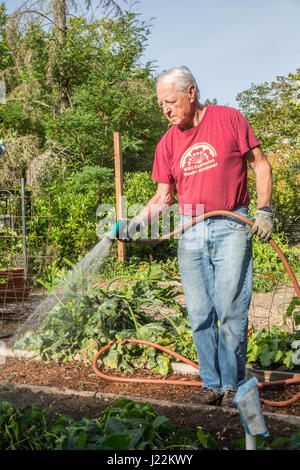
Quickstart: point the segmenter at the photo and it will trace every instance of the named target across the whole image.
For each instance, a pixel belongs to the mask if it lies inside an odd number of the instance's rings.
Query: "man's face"
[[[180,91],[179,91],[174,83],[170,84],[159,83],[157,87],[157,94],[158,102],[161,107],[164,114],[169,121],[174,125],[187,129],[193,127],[194,106],[195,98],[195,89],[191,84],[186,94]]]

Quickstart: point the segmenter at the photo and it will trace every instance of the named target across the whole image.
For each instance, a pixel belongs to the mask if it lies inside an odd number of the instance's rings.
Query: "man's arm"
[[[270,207],[272,199],[272,171],[271,166],[267,157],[262,150],[261,147],[257,146],[250,150],[245,155],[251,166],[255,172],[256,176],[257,202],[257,207],[259,208],[267,206]]]
[[[134,239],[136,233],[144,230],[147,225],[154,221],[171,205],[173,197],[174,188],[174,184],[167,184],[159,183],[156,193],[149,201],[139,214],[132,219],[122,219],[123,223],[119,227],[118,233],[114,236],[119,240],[128,242]]]
[[[254,225],[252,226],[251,233],[253,235],[255,234],[265,241],[270,240],[273,228],[273,214],[271,209],[272,195],[272,170],[268,159],[259,146],[257,146],[247,152],[245,156],[254,170],[256,175],[257,201],[257,210],[254,219]]]
[[[174,184],[170,184],[158,183],[158,187],[156,193],[149,201],[139,214],[139,217],[141,217],[146,225],[147,225],[159,218],[160,215],[171,205],[173,198],[174,188]]]

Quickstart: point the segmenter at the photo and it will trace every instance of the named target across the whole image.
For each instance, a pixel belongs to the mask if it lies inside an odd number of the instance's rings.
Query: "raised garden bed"
[[[65,388],[80,391],[111,393],[118,395],[133,395],[146,398],[163,399],[185,402],[188,397],[197,391],[197,387],[181,385],[184,381],[199,382],[199,374],[184,373],[174,373],[162,377],[169,380],[179,380],[178,385],[126,382],[117,382],[101,378],[94,372],[91,364],[78,361],[69,361],[64,363],[46,362],[31,358],[30,353],[18,351],[14,356],[8,357],[0,365],[0,374],[1,380],[13,383],[47,386],[59,388]],[[259,393],[262,399],[279,401],[286,400],[300,392],[300,385],[283,385],[261,389]],[[125,373],[117,372],[106,367],[101,367],[102,372],[109,375],[131,378],[150,378],[161,379],[162,375],[146,370],[136,370],[132,373]],[[264,411],[272,413],[300,417],[300,399],[293,404],[285,407],[275,407],[262,405]]]
[[[244,436],[244,430],[237,410],[228,411],[218,407],[189,406],[185,403],[186,399],[196,391],[196,387],[183,385],[184,381],[200,381],[196,369],[186,370],[182,369],[177,373],[172,373],[165,377],[145,369],[136,369],[132,372],[120,373],[106,367],[101,366],[101,370],[107,374],[118,375],[132,379],[143,377],[160,379],[164,378],[179,381],[178,385],[169,385],[129,382],[119,382],[102,379],[94,373],[91,362],[87,362],[71,360],[66,362],[40,361],[32,358],[30,352],[26,351],[26,357],[18,351],[14,351],[15,356],[7,357],[0,367],[0,374],[2,385],[6,391],[0,394],[4,398],[13,397],[15,406],[22,405],[26,402],[33,403],[32,399],[36,396],[38,403],[48,405],[51,400],[52,411],[71,413],[76,419],[86,416],[94,417],[100,411],[107,406],[109,401],[121,396],[133,397],[137,400],[156,402],[158,407],[165,407],[168,412],[167,416],[178,426],[188,425],[191,429],[201,425],[209,432],[224,439],[224,448],[232,448],[232,439],[238,439]],[[263,412],[267,418],[271,441],[278,437],[289,436],[300,428],[300,401],[280,409],[262,404]],[[271,387],[259,391],[261,398],[280,401],[290,398],[300,392],[300,386],[296,385]],[[32,387],[41,392],[32,394]],[[100,402],[92,401],[95,397],[99,398]],[[267,381],[265,375],[263,380],[259,377],[259,381]],[[68,407],[63,406],[66,400]]]
[[[238,411],[234,409],[225,409],[221,407],[188,404],[183,402],[190,394],[195,392],[194,388],[185,386],[126,383],[120,383],[105,381],[92,373],[90,367],[82,363],[46,364],[39,361],[27,359],[8,358],[5,366],[0,366],[1,381],[0,386],[0,397],[5,400],[20,408],[35,403],[41,408],[49,411],[48,418],[49,422],[53,422],[57,417],[57,413],[71,415],[76,421],[86,417],[92,419],[99,417],[110,404],[116,401],[118,397],[122,396],[140,403],[149,402],[159,415],[166,416],[170,422],[179,428],[186,427],[195,433],[200,427],[207,432],[218,442],[219,450],[237,450],[241,448],[233,441],[244,438],[245,432]],[[300,417],[287,414],[272,413],[264,410],[265,421],[270,435],[265,441],[270,444],[277,438],[290,438],[292,434],[298,432],[300,425]],[[174,374],[170,379],[192,380],[192,376]],[[146,371],[136,371],[137,376],[156,376]],[[290,450],[284,444],[281,449]]]
[[[30,292],[30,288],[27,283],[25,275],[24,268],[19,268],[17,269],[9,269],[4,271],[0,271],[0,304],[5,303],[21,301],[28,298]]]

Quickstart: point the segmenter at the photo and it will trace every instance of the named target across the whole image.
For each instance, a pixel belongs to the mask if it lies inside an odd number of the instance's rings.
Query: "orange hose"
[[[196,224],[210,217],[222,215],[232,217],[238,219],[242,221],[246,224],[252,226],[254,225],[254,221],[234,212],[219,210],[208,212],[197,217],[190,222],[183,226],[177,229],[172,232],[157,239],[153,239],[147,240],[138,239],[132,240],[139,244],[149,244],[161,242],[169,239],[174,236],[184,232]],[[300,287],[294,274],[288,262],[280,249],[274,240],[270,239],[269,242],[281,259],[289,275],[295,289],[297,295],[300,301]]]
[[[276,381],[264,382],[260,382],[256,385],[260,388],[271,386],[281,385],[296,384],[300,383],[300,379],[298,378],[293,378],[289,379]],[[284,407],[294,403],[295,402],[299,399],[300,399],[300,393],[299,393],[295,395],[295,396],[288,400],[284,401],[277,401],[279,402],[267,400],[260,398],[261,402],[269,406]]]
[[[177,353],[169,349],[155,343],[144,340],[134,339],[126,339],[122,340],[118,340],[114,343],[106,345],[96,354],[93,360],[93,368],[96,374],[102,378],[108,380],[120,382],[144,383],[178,385],[191,386],[202,386],[202,381],[169,380],[165,379],[132,378],[115,376],[105,374],[97,368],[97,361],[102,354],[109,349],[114,344],[137,343],[151,346],[164,352],[169,354],[199,370],[199,366],[193,362]],[[300,379],[294,378],[285,380],[266,382],[258,382],[258,388],[263,388],[269,386],[295,384],[300,383]],[[296,396],[286,401],[276,402],[263,399],[259,399],[264,405],[282,407],[287,406],[297,401],[300,397],[300,392]]]
[[[166,384],[192,386],[202,386],[202,381],[190,381],[176,380],[156,379],[134,378],[130,378],[115,376],[111,376],[104,374],[97,369],[97,361],[101,354],[110,348],[113,343],[103,347],[95,356],[93,360],[93,368],[96,374],[107,380],[122,382],[149,383],[158,384]],[[192,221],[170,233],[157,239],[147,240],[132,240],[140,244],[147,244],[161,242],[166,240],[180,233],[182,233],[192,226],[209,217],[223,215],[236,218],[251,226],[255,225],[253,221],[239,214],[233,212],[220,210],[218,211],[212,211],[195,218]],[[125,339],[116,341],[115,344],[136,343],[148,345],[169,354],[199,370],[199,366],[181,355],[162,346],[152,342],[136,339]],[[286,269],[295,288],[297,296],[300,300],[300,287],[294,274],[290,266],[285,257],[274,240],[270,239],[269,242],[275,250],[281,259]],[[300,379],[287,379],[285,380],[266,382],[258,382],[258,388],[263,388],[268,386],[294,384],[300,383]],[[266,405],[280,407],[287,406],[297,401],[300,397],[299,393],[289,400],[276,402],[263,399],[259,399]]]
[[[155,379],[130,378],[115,376],[109,376],[100,372],[97,368],[96,364],[99,357],[114,344],[127,343],[136,343],[148,345],[160,350],[166,353],[170,354],[188,364],[199,370],[199,366],[181,355],[162,346],[148,341],[136,339],[125,339],[123,340],[119,340],[114,343],[105,346],[98,352],[94,358],[93,363],[93,368],[97,375],[105,379],[114,381],[123,382],[155,383],[166,384],[170,384],[177,385],[179,384],[193,386],[202,386],[202,381],[198,382],[184,381],[177,380]]]

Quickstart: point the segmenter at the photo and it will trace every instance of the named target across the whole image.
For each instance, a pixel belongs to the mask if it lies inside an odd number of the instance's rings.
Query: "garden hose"
[[[185,363],[199,370],[199,366],[195,363],[175,352],[158,344],[147,341],[136,339],[124,339],[106,345],[96,354],[93,360],[93,368],[96,374],[104,379],[114,381],[123,382],[147,383],[192,386],[202,386],[202,381],[193,381],[177,380],[159,379],[133,378],[114,376],[102,373],[97,367],[97,361],[102,354],[110,348],[114,344],[137,343],[151,346],[175,357]],[[253,221],[239,214],[228,211],[219,210],[217,211],[212,211],[197,217],[185,225],[174,231],[157,239],[147,240],[135,239],[134,242],[141,244],[148,244],[161,242],[167,240],[176,235],[185,231],[194,225],[207,218],[217,216],[228,216],[238,219],[253,227]],[[295,289],[297,295],[300,301],[300,287],[294,274],[290,266],[282,252],[274,240],[270,239],[269,242],[280,257],[289,275]],[[300,378],[292,378],[283,380],[266,382],[258,382],[258,388],[262,388],[270,386],[294,384],[300,383]],[[270,406],[282,407],[290,405],[300,399],[300,392],[289,400],[276,402],[259,398],[263,404]],[[118,221],[113,230],[114,234],[118,228]]]
[[[208,212],[195,218],[183,226],[177,229],[172,232],[157,239],[152,239],[148,240],[136,239],[132,241],[141,244],[149,244],[161,242],[169,239],[179,234],[184,232],[191,227],[207,218],[217,216],[227,216],[232,217],[238,219],[251,226],[255,225],[252,220],[234,212],[220,210]],[[287,271],[295,289],[297,295],[300,301],[300,287],[294,274],[290,266],[282,252],[274,240],[270,238],[269,242],[277,253],[281,259]]]

